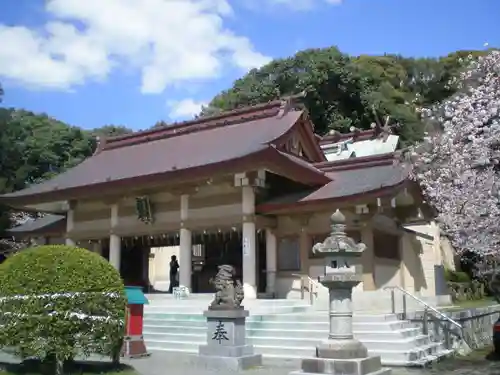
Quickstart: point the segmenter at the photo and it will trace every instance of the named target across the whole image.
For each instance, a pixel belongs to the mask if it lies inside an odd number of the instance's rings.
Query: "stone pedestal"
[[[246,337],[245,324],[246,318],[250,313],[242,308],[240,309],[218,310],[208,310],[203,313],[207,320],[207,344],[199,346],[199,360],[211,367],[222,367],[237,370],[242,370],[262,365],[262,355],[254,353],[253,346],[246,343]]]
[[[301,370],[290,373],[290,375],[309,375],[313,374],[344,375],[391,375],[391,369],[383,369],[381,366],[381,360],[379,356],[369,356],[366,348],[361,342],[354,338],[352,331],[352,284],[357,282],[344,281],[341,283],[336,282],[336,277],[328,276],[323,276],[320,281],[329,288],[330,306],[329,312],[330,330],[328,338],[316,347],[316,358],[303,358],[301,366]]]
[[[301,366],[301,370],[290,373],[290,375],[310,375],[314,374],[333,375],[391,375],[391,369],[382,369],[380,356],[369,356],[366,347],[353,337],[352,320],[353,311],[352,304],[352,289],[361,282],[363,274],[360,265],[360,257],[365,248],[365,244],[358,244],[345,234],[345,218],[338,209],[331,217],[331,233],[323,243],[317,244],[313,247],[313,252],[325,259],[325,274],[319,278],[320,283],[329,289],[329,334],[327,339],[316,347],[316,358],[303,358]]]
[[[302,370],[291,372],[290,375],[310,375],[314,374],[335,375],[391,375],[391,369],[381,368],[380,356],[374,357],[343,359],[333,359],[319,358],[303,359],[301,369]]]

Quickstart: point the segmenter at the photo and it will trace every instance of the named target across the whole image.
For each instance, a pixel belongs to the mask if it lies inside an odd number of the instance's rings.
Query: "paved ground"
[[[297,362],[289,362],[265,360],[262,367],[239,372],[221,368],[210,368],[200,365],[195,356],[184,355],[165,352],[154,352],[151,356],[143,359],[122,360],[123,363],[131,365],[142,375],[235,375],[239,374],[252,375],[287,375],[292,371],[298,370],[299,366]],[[465,362],[458,360],[448,360],[431,368],[423,369],[415,369],[393,368],[392,375],[500,375],[500,361],[477,360],[470,362]],[[0,362],[5,363],[18,363],[18,360],[6,354],[0,353]]]
[[[187,375],[234,375],[238,374],[255,375],[288,375],[290,372],[298,369],[297,363],[287,363],[271,361],[264,361],[264,367],[239,372],[218,368],[219,369],[202,367],[197,362],[195,357],[164,352],[155,352],[150,357],[143,359],[137,359],[126,361],[131,365],[142,375]],[[500,362],[481,361],[468,365],[460,364],[458,369],[455,361],[449,361],[448,362],[439,364],[435,368],[421,369],[414,369],[394,368],[391,375],[482,375],[500,375]]]

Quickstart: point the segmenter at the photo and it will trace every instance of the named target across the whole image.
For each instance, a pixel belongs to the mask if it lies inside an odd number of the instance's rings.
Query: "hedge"
[[[10,257],[0,265],[0,342],[0,348],[10,348],[23,358],[34,357],[44,360],[52,360],[56,365],[56,372],[62,371],[62,364],[77,354],[89,355],[93,353],[110,356],[116,361],[120,350],[123,338],[126,301],[124,285],[119,273],[102,257],[85,249],[61,245],[49,245],[24,250]]]

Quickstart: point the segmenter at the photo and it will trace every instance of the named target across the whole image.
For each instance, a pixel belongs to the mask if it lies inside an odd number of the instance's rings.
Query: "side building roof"
[[[331,162],[318,163],[314,165],[324,171],[332,181],[319,188],[312,188],[305,191],[284,196],[261,203],[256,210],[261,213],[271,213],[307,205],[318,205],[337,202],[352,201],[359,199],[365,199],[372,194],[378,197],[388,194],[394,193],[397,189],[402,187],[409,182],[410,167],[406,165],[395,163],[395,153],[367,157],[363,157]]]
[[[14,236],[34,236],[38,234],[42,235],[51,234],[61,234],[65,232],[66,226],[66,216],[60,215],[47,214],[42,217],[27,220],[25,223],[21,224],[10,229],[5,232],[8,234]]]

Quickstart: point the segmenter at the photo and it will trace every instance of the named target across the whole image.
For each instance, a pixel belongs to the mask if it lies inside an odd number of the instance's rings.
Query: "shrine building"
[[[209,281],[221,263],[235,265],[244,286],[245,298],[321,298],[326,292],[315,280],[323,271],[323,263],[311,251],[313,244],[322,241],[329,233],[329,217],[339,207],[347,218],[348,234],[368,246],[362,257],[364,278],[355,293],[379,292],[388,286],[398,286],[417,295],[432,299],[446,293],[443,287],[443,268],[455,266],[450,248],[442,238],[431,211],[423,202],[419,186],[409,178],[409,168],[396,162],[399,139],[386,128],[377,126],[367,131],[355,130],[348,134],[333,133],[323,137],[316,136],[307,111],[290,99],[235,110],[205,118],[101,140],[94,155],[73,168],[49,180],[0,197],[0,202],[16,209],[48,213],[44,217],[12,229],[12,236],[32,238],[37,244],[64,242],[81,246],[100,253],[120,271],[126,283],[144,286],[148,290],[167,290],[168,286],[170,255],[177,254],[180,265],[179,282],[196,294],[213,291]]]

